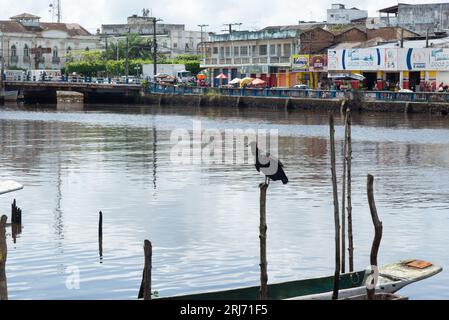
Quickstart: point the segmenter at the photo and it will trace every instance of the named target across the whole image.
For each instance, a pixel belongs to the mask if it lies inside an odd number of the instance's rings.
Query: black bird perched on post
[[[288,178],[284,171],[284,166],[281,161],[273,157],[268,153],[266,155],[262,155],[257,143],[252,141],[251,146],[252,152],[255,157],[255,167],[258,172],[262,172],[266,178],[265,184],[269,184],[269,180],[276,181],[281,181],[285,186],[289,182]]]

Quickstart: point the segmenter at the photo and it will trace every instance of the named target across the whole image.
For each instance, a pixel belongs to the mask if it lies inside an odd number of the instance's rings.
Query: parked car
[[[294,89],[305,90],[310,90],[310,87],[307,85],[301,84],[297,84],[299,85],[295,85],[294,88]]]

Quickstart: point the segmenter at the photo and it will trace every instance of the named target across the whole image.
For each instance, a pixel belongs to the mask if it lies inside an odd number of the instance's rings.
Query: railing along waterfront
[[[440,102],[449,103],[449,93],[423,92],[403,92],[381,91],[360,91],[356,92],[352,91],[326,90],[313,90],[278,88],[215,88],[205,87],[183,86],[177,86],[151,83],[148,89],[149,93],[184,95],[205,95],[212,94],[228,96],[255,97],[286,98],[332,99],[353,99],[357,95],[361,100],[368,101],[415,102]]]

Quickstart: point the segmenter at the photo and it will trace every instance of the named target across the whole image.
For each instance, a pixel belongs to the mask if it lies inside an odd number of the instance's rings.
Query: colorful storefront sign
[[[309,61],[310,57],[309,55],[293,55],[292,58],[292,71],[307,72],[309,71],[310,65]]]
[[[367,49],[352,49],[328,50],[328,67],[329,71],[389,71],[393,72],[408,71],[449,71],[449,49],[437,48],[369,48]]]
[[[310,59],[309,63],[310,67],[310,71],[315,72],[327,72],[328,70],[328,60],[326,55],[313,55],[309,57],[311,58]]]
[[[449,69],[449,49],[439,48],[437,49],[431,49],[430,53],[429,60],[430,69],[435,70],[448,71]]]

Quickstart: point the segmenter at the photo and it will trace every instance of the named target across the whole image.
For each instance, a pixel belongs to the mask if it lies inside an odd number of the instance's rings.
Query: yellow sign
[[[310,67],[310,60],[309,62],[310,56],[308,55],[293,55],[292,58],[292,71],[299,71],[308,72]]]

